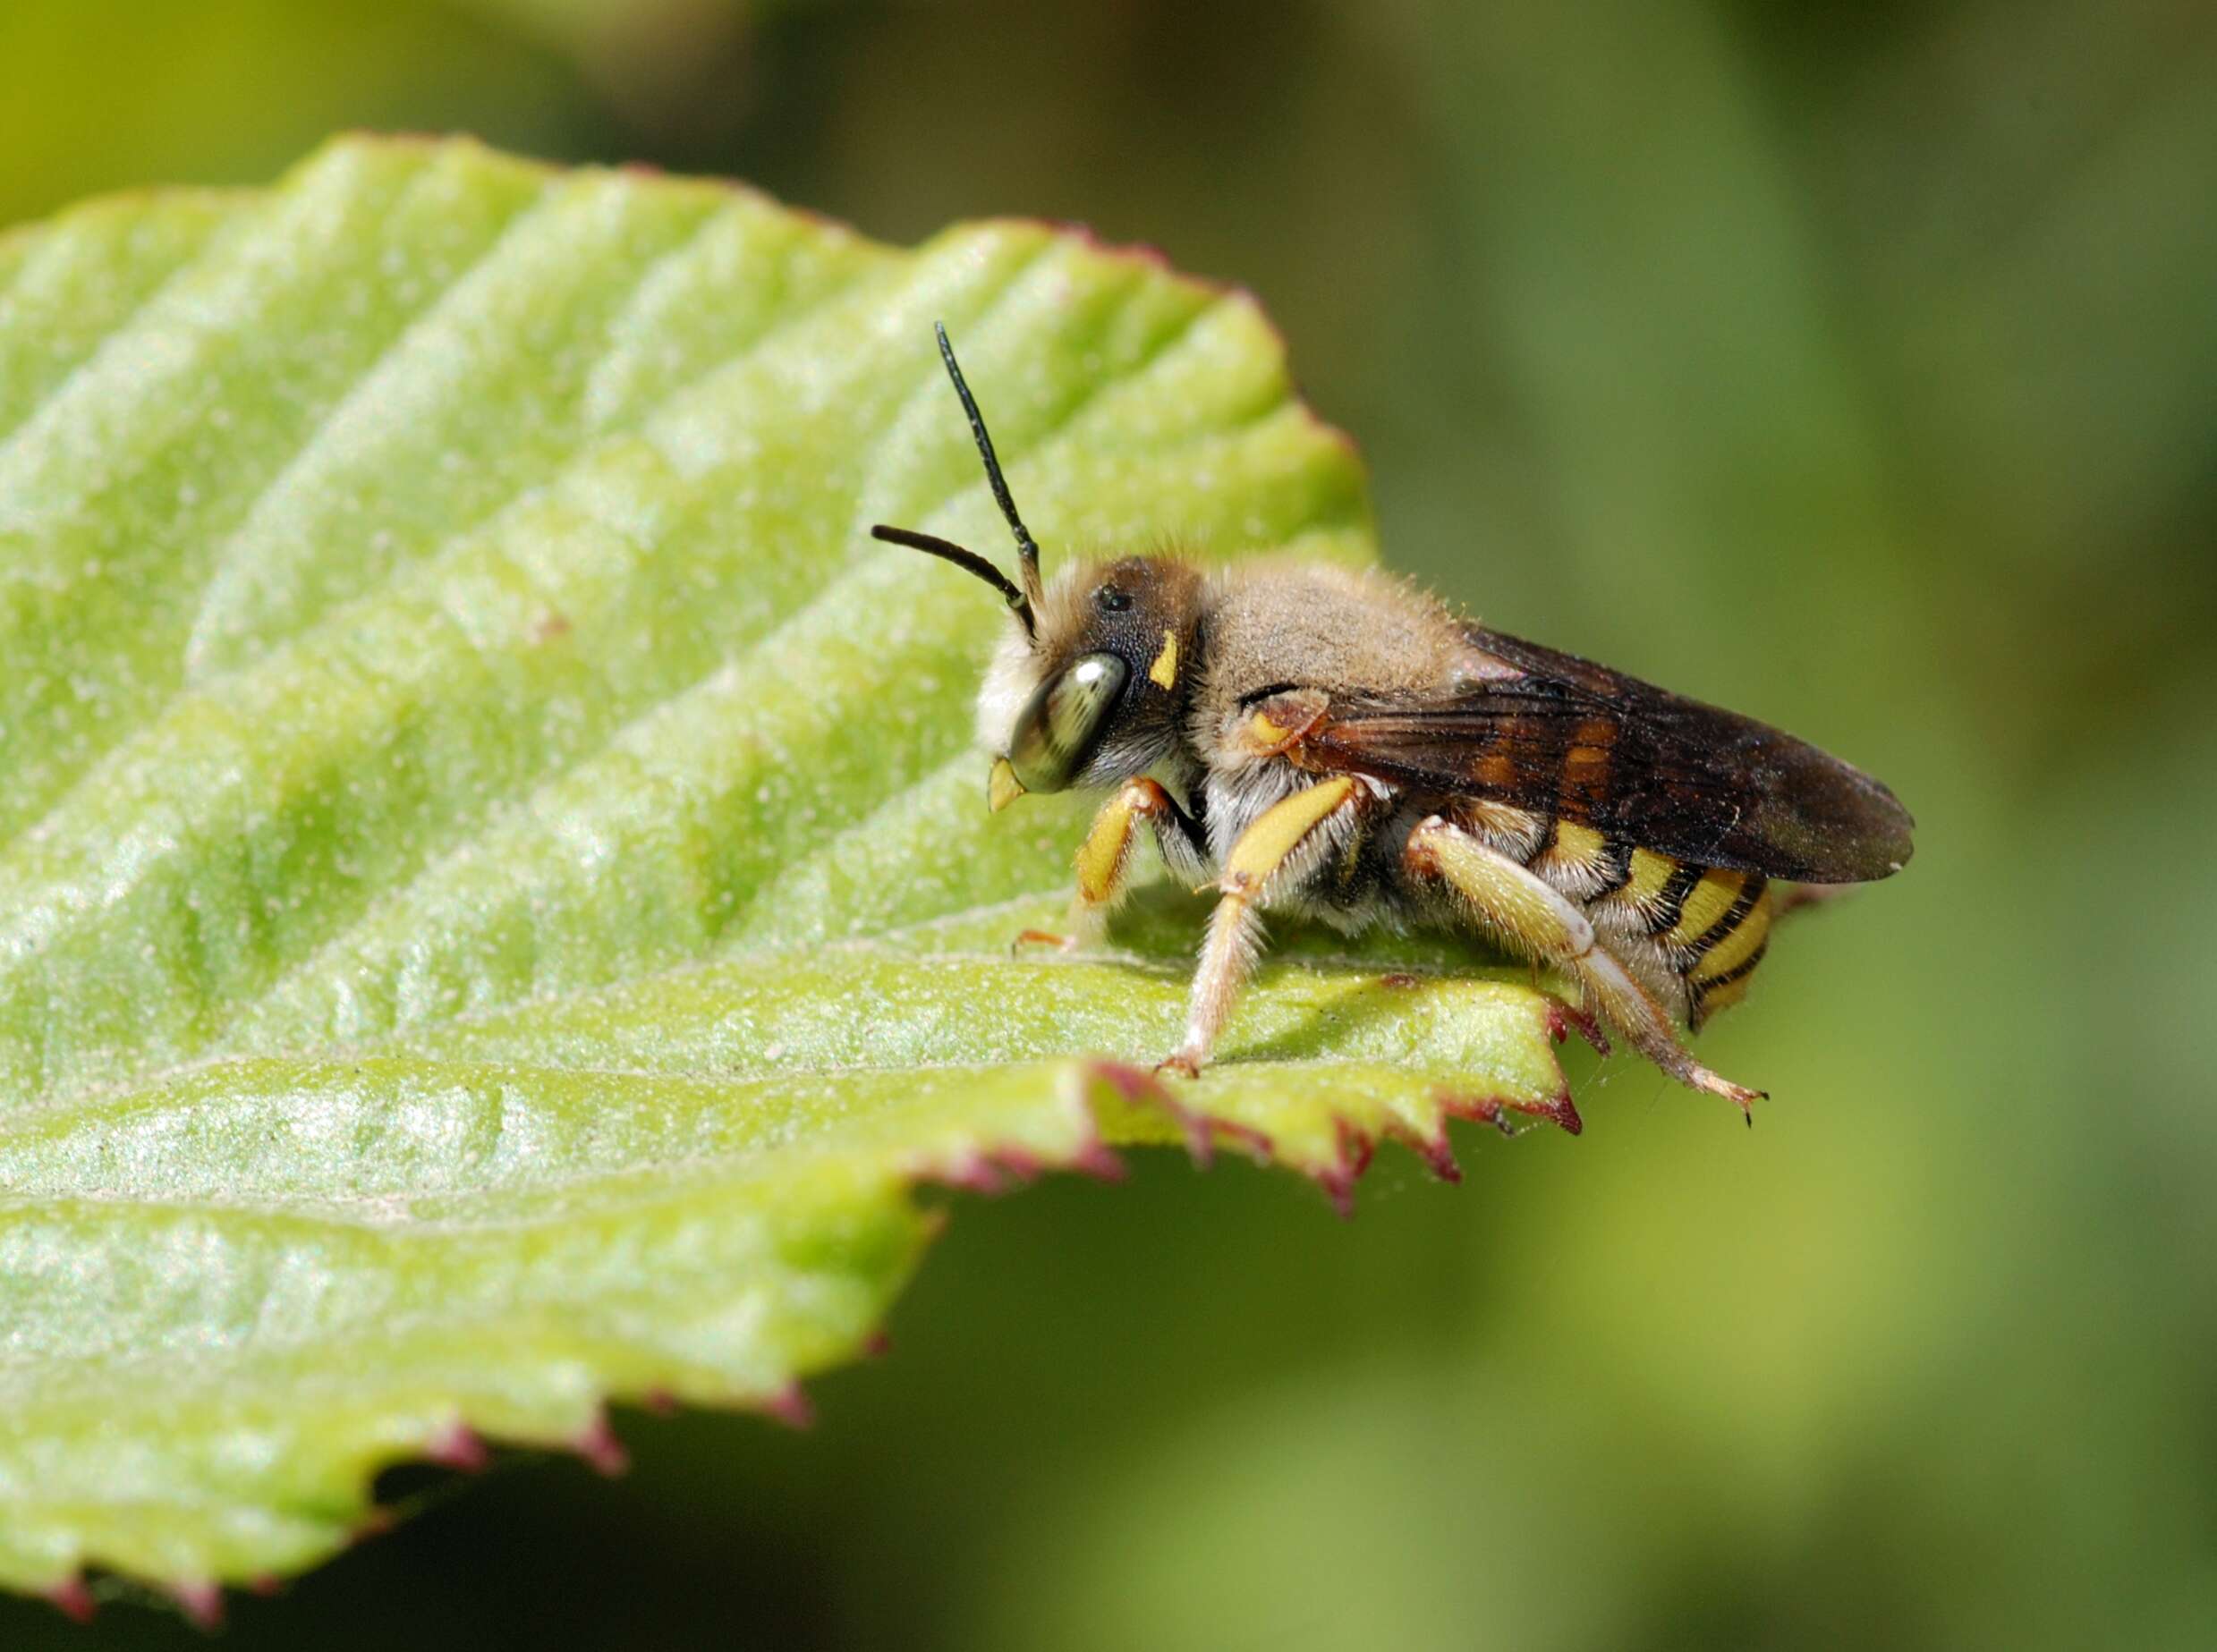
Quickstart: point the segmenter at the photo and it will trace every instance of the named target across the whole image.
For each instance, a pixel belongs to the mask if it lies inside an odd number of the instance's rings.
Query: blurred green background
[[[1443,1190],[1389,1148],[1344,1228],[1298,1179],[1150,1156],[1120,1190],[1073,1182],[964,1207],[893,1326],[894,1358],[822,1382],[812,1434],[726,1418],[619,1419],[637,1464],[613,1484],[571,1462],[517,1464],[455,1497],[433,1476],[395,1477],[420,1517],[272,1599],[234,1602],[232,1643],[265,1647],[1599,1648],[2217,1644],[2217,1121],[2211,1091],[2217,801],[2217,12],[2196,0],[1915,5],[1299,4],[722,4],[718,0],[15,0],[0,15],[0,224],[127,185],[268,180],[335,127],[464,129],[526,153],[735,174],[895,241],[991,212],[1068,216],[1258,291],[1283,326],[1306,391],[1370,455],[1387,555],[1499,623],[1786,724],[1885,776],[1921,820],[1908,873],[1788,930],[1751,1001],[1703,1040],[1712,1062],[1775,1093],[1754,1131],[1632,1063],[1579,1069],[1587,1135],[1465,1143],[1465,1185]],[[176,1620],[111,1605],[89,1636],[35,1603],[1,1603],[5,1646],[191,1645]]]

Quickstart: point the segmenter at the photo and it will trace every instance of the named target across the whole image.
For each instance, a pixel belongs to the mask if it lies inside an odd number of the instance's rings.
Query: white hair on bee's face
[[[1017,625],[1004,628],[983,677],[977,700],[977,737],[981,747],[997,756],[1006,754],[1009,749],[1016,720],[1036,687],[1038,666],[1034,643]]]

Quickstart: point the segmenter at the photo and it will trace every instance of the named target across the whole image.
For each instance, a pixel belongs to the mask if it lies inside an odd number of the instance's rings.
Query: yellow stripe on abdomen
[[[1739,897],[1747,879],[1746,873],[1713,868],[1703,874],[1681,906],[1678,921],[1663,937],[1668,945],[1681,948],[1689,946],[1706,934],[1729,911]]]
[[[1707,943],[1686,965],[1690,1026],[1698,1029],[1708,1016],[1741,998],[1767,945],[1772,913],[1771,897],[1767,884],[1756,884],[1744,913],[1722,936],[1695,937]],[[1746,888],[1734,905],[1739,905],[1748,892]]]
[[[1729,974],[1746,961],[1767,938],[1771,919],[1771,901],[1767,888],[1737,925],[1706,950],[1693,965],[1688,977],[1696,985]]]
[[[1594,828],[1567,820],[1559,820],[1555,825],[1552,840],[1552,855],[1556,863],[1566,870],[1590,871],[1598,868],[1606,846],[1605,835]]]
[[[1653,905],[1677,869],[1678,863],[1670,857],[1643,848],[1635,848],[1630,858],[1630,876],[1617,899],[1644,909]]]

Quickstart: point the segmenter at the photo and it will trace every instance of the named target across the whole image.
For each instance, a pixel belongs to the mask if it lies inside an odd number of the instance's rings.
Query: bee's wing
[[[1375,776],[1420,792],[1482,798],[1588,826],[1610,837],[1705,866],[1744,869],[1797,881],[1839,883],[1883,878],[1910,857],[1913,820],[1884,784],[1805,742],[1743,716],[1688,699],[1592,663],[1481,628],[1471,628],[1468,640],[1503,666],[1500,674],[1440,699],[1335,697],[1323,723],[1303,737],[1301,761]]]

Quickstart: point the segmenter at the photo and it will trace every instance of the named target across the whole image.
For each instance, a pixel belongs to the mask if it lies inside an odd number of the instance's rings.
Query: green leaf
[[[1219,1136],[1344,1188],[1380,1134],[1444,1154],[1444,1116],[1549,1106],[1562,1092],[1545,998],[1450,943],[1397,943],[1350,958],[1293,935],[1237,1016],[1219,1066],[1173,1103],[1142,1075],[1175,1040],[1202,903],[1159,888],[1089,961],[1012,959],[1009,937],[1058,913],[1083,801],[1041,799],[989,819],[968,707],[998,606],[945,566],[866,538],[885,520],[995,546],[1001,531],[930,336],[947,319],[1049,553],[1178,537],[1214,555],[1267,546],[1352,560],[1372,554],[1360,463],[1292,394],[1277,338],[1253,302],[1040,224],[964,225],[904,253],[734,188],[611,173],[554,173],[460,143],[351,141],[332,146],[266,194],[160,195],[94,205],[0,241],[0,1581],[77,1603],[86,1567],[162,1582],[204,1608],[213,1586],[302,1568],[350,1540],[380,1466],[414,1455],[469,1459],[480,1437],[603,1450],[609,1399],[794,1409],[797,1381],[862,1351],[937,1225],[925,1180],[974,1185],[1110,1161],[1108,1145]]]

